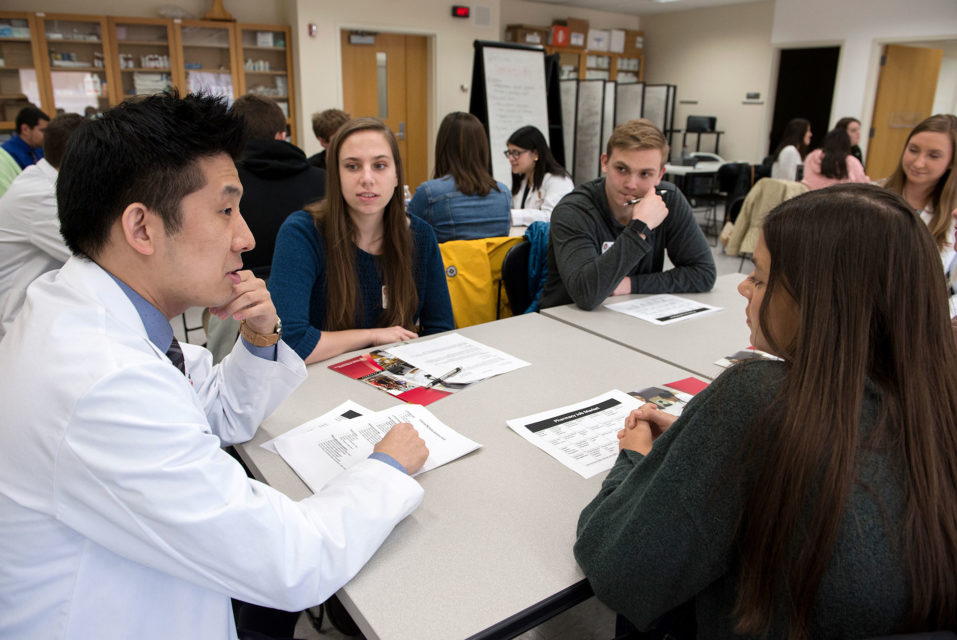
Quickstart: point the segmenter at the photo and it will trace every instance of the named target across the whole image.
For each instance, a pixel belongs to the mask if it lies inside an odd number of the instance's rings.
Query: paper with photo
[[[396,423],[409,422],[419,433],[429,450],[429,456],[421,470],[414,475],[436,468],[482,446],[446,426],[422,405],[403,405],[343,421],[333,419],[276,442],[277,451],[315,494],[338,474],[365,459],[372,453],[374,446]]]
[[[631,411],[641,406],[642,401],[622,391],[615,389],[585,401],[528,416],[507,421],[507,425],[521,436],[585,478],[589,478],[612,467],[619,453],[617,433],[623,428],[625,419]]]
[[[690,299],[668,294],[658,294],[605,305],[609,309],[635,317],[659,325],[665,325],[720,311],[720,307],[709,305]]]
[[[451,333],[429,340],[422,340],[389,347],[388,352],[433,376],[440,377],[446,382],[457,384],[471,383],[524,367],[530,364],[511,355],[468,338],[457,333]],[[456,374],[446,377],[448,373],[458,367],[462,370]]]
[[[662,387],[651,387],[637,391],[629,392],[629,395],[639,400],[642,404],[647,403],[655,404],[658,408],[665,412],[675,416],[680,416],[687,403],[692,399],[693,395],[679,391]]]
[[[297,434],[315,429],[332,422],[340,422],[371,413],[371,411],[351,400],[347,400],[328,412],[318,417],[288,431],[270,440],[260,444],[261,447],[278,455],[276,444],[279,440],[293,437]]]
[[[410,404],[426,405],[443,398],[464,387],[465,385],[443,384],[422,370],[384,350],[373,351],[331,364],[328,368],[354,379],[359,380],[386,392]]]

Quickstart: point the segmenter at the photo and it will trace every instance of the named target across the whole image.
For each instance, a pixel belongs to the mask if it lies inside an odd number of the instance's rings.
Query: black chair
[[[507,252],[503,260],[501,268],[501,282],[508,297],[509,306],[513,315],[522,315],[532,303],[531,295],[529,289],[529,262],[531,243],[526,240],[511,247]]]

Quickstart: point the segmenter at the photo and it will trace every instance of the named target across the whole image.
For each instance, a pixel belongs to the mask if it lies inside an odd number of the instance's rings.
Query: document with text
[[[643,400],[618,390],[613,390],[585,401],[521,418],[508,420],[507,425],[521,436],[585,478],[589,478],[612,467],[618,455],[618,443],[617,434],[624,426],[624,422],[629,413],[643,404]]]
[[[276,445],[278,441],[294,437],[299,434],[318,428],[331,422],[342,422],[373,412],[351,400],[347,400],[328,412],[310,421],[292,429],[270,440],[260,444],[260,447],[279,455]]]
[[[410,343],[388,347],[388,352],[435,377],[452,384],[468,384],[530,365],[531,364],[499,350],[470,339],[457,333],[451,333],[429,340],[421,340]]]
[[[425,442],[430,454],[423,467],[416,475],[435,468],[478,449],[481,445],[458,433],[440,421],[426,408],[420,405],[403,405],[343,421],[333,418],[326,420],[322,418],[306,423],[309,427],[287,438],[276,438],[275,446],[281,456],[313,492],[317,492],[337,475],[370,455],[375,444],[397,423],[410,422]]]
[[[635,317],[659,325],[665,325],[670,324],[691,318],[720,311],[721,308],[705,304],[698,301],[669,294],[660,294],[604,305],[609,309]]]

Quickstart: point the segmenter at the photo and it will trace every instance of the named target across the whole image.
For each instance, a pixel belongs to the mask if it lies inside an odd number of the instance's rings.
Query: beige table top
[[[709,380],[718,376],[724,369],[714,364],[716,360],[750,346],[750,331],[747,326],[745,313],[746,301],[737,291],[737,285],[747,276],[735,273],[718,277],[712,292],[676,295],[723,308],[720,311],[668,325],[661,326],[606,308],[604,304],[592,311],[586,311],[574,304],[565,305],[543,310],[542,314],[569,324],[627,347],[688,370]],[[609,298],[605,304],[625,301],[643,296],[639,294]]]
[[[368,639],[424,640],[430,638],[509,637],[559,612],[564,598],[565,608],[591,593],[571,553],[578,516],[582,508],[596,495],[605,473],[586,480],[511,431],[505,421],[584,400],[613,388],[629,391],[686,378],[689,372],[537,313],[461,329],[459,333],[530,362],[531,366],[483,381],[428,406],[439,419],[484,446],[471,454],[418,477],[426,491],[423,504],[396,528],[365,568],[338,595]],[[399,404],[393,396],[316,364],[309,368],[309,379],[264,423],[254,439],[238,449],[258,477],[297,500],[310,494],[308,489],[281,459],[258,445],[350,399],[372,410]],[[331,361],[338,362],[356,354],[346,354]]]

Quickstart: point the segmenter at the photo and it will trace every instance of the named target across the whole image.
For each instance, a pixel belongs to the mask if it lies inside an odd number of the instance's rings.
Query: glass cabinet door
[[[174,78],[174,70],[182,74],[182,64],[179,60],[179,52],[172,45],[173,30],[171,21],[127,18],[111,18],[109,22],[114,41],[116,97],[120,101],[134,95],[148,95],[168,90],[178,84]]]
[[[185,87],[187,92],[200,92],[225,97],[231,105],[236,94],[235,85],[235,71],[231,54],[232,36],[232,25],[212,22],[184,20],[179,26],[185,76]]]
[[[291,87],[289,36],[288,30],[271,25],[247,25],[238,25],[242,68],[242,93],[250,93],[270,98],[277,102],[282,109],[292,129],[291,133],[295,140],[294,117],[292,111],[294,102]]]
[[[110,107],[107,66],[113,64],[105,56],[103,36],[105,29],[105,18],[74,16],[45,15],[40,17],[40,31],[49,66],[53,97],[53,105],[56,112],[78,113],[90,117]]]
[[[16,115],[24,107],[31,104],[42,108],[43,97],[39,87],[32,33],[32,17],[26,14],[15,14],[0,12],[0,131],[9,132],[14,131]]]

